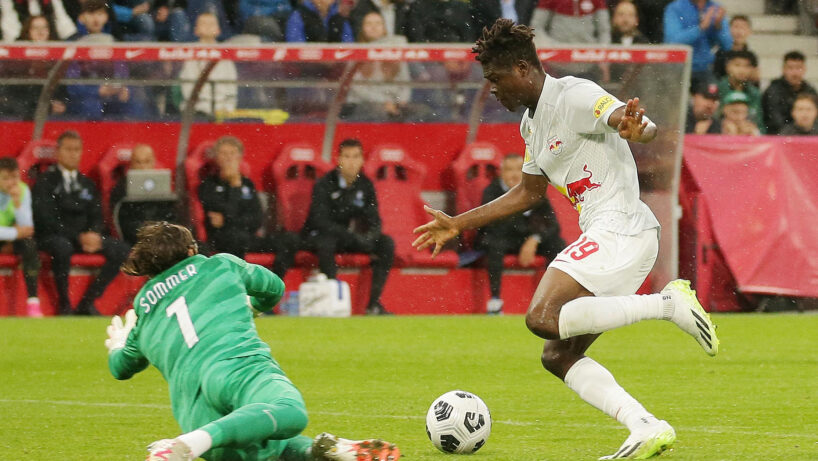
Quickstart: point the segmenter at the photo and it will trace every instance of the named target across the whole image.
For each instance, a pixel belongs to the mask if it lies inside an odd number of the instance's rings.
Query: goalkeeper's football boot
[[[196,458],[192,454],[188,445],[181,441],[176,439],[164,439],[152,443],[148,447],[148,455],[145,461],[192,461]]]
[[[600,458],[600,460],[621,459],[647,459],[659,455],[667,449],[671,447],[676,438],[675,430],[665,421],[659,420],[656,424],[646,429],[630,435],[617,452],[611,455]]]
[[[340,438],[328,433],[323,433],[315,437],[312,447],[312,455],[316,460],[327,461],[397,461],[400,457],[400,452],[396,445],[379,439],[374,439],[354,441]]]
[[[670,282],[662,291],[662,295],[670,295],[674,305],[674,310],[671,320],[684,331],[694,337],[708,355],[714,356],[718,353],[719,341],[716,331],[716,327],[711,320],[709,315],[703,308],[697,299],[695,290],[691,289],[689,281],[678,279]]]

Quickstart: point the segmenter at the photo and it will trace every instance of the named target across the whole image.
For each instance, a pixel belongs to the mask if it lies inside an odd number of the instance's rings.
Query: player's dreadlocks
[[[523,25],[515,25],[511,19],[501,18],[495,21],[491,28],[484,27],[481,38],[476,41],[475,45],[472,49],[472,53],[476,54],[476,60],[485,66],[489,65],[500,68],[508,68],[520,60],[527,61],[536,67],[540,66],[533,40],[534,34],[530,27]]]
[[[188,228],[163,221],[161,222],[149,222],[143,225],[137,232],[137,241],[121,269],[126,274],[136,276],[154,276],[173,266],[179,262],[189,257],[188,250],[193,249],[195,255],[198,251],[197,244]]]

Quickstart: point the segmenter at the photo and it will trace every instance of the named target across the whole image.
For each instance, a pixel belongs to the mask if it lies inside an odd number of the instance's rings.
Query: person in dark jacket
[[[123,175],[111,191],[109,204],[122,239],[131,246],[137,242],[137,232],[142,225],[147,222],[176,222],[175,201],[125,201],[127,189],[127,174]],[[129,170],[148,170],[156,168],[156,162],[153,149],[148,144],[138,144],[133,147],[131,154]]]
[[[286,26],[285,37],[287,42],[342,42],[347,43],[354,42],[354,34],[349,20],[339,13],[339,0],[301,0],[287,21]]]
[[[367,314],[389,314],[380,302],[380,297],[394,258],[395,245],[392,238],[383,234],[374,185],[362,172],[364,160],[362,144],[356,139],[346,139],[339,144],[338,167],[319,180],[314,185],[309,213],[302,232],[305,248],[317,252],[320,270],[330,278],[336,278],[335,254],[345,252],[368,253],[372,258],[372,283]]]
[[[223,136],[216,141],[214,147],[217,172],[206,177],[198,187],[198,195],[205,213],[205,225],[208,243],[218,252],[229,253],[241,258],[248,252],[275,252],[275,259],[272,269],[274,273],[283,279],[288,269],[293,265],[295,253],[299,245],[298,237],[294,234],[286,232],[273,232],[262,237],[258,235],[264,220],[264,214],[258,192],[252,180],[241,174],[240,167],[245,148],[238,138],[231,136]]]
[[[792,115],[793,121],[784,126],[779,133],[780,135],[799,136],[805,135],[812,136],[818,135],[818,125],[816,122],[818,119],[818,99],[814,94],[806,93],[801,93],[796,98],[792,111]]]
[[[551,260],[567,246],[560,235],[560,228],[550,203],[546,199],[540,204],[524,213],[513,216],[480,229],[476,247],[486,252],[491,298],[487,304],[487,314],[498,314],[502,312],[501,283],[504,255],[511,253],[518,254],[519,263],[524,267],[532,265],[536,255],[541,255]],[[511,154],[505,157],[501,165],[501,176],[488,185],[483,192],[482,203],[488,203],[499,197],[521,182],[522,176],[523,157],[518,154]]]
[[[817,95],[816,91],[804,78],[806,72],[805,55],[797,50],[786,53],[783,59],[782,76],[772,81],[762,97],[763,116],[767,134],[778,134],[783,127],[793,121],[791,113],[796,98],[799,93],[807,93]]]
[[[471,7],[468,1],[462,0],[415,0],[410,7],[408,37],[410,42],[424,43],[444,43],[471,42],[476,39],[478,32],[474,24]]]
[[[93,304],[119,272],[119,267],[128,255],[129,248],[125,243],[107,235],[104,225],[99,193],[93,181],[77,171],[82,154],[82,140],[78,133],[69,130],[62,133],[57,140],[56,163],[38,176],[32,190],[35,239],[40,250],[47,252],[52,258],[52,266],[58,297],[58,313],[64,315],[72,313],[68,290],[68,279],[71,255],[78,252],[91,253],[101,253],[106,259],[94,281],[89,285],[77,307],[75,313],[81,315],[98,314]]]
[[[639,44],[648,44],[649,40],[639,29],[639,16],[637,7],[632,1],[622,0],[614,7],[612,18],[611,43],[629,46]]]

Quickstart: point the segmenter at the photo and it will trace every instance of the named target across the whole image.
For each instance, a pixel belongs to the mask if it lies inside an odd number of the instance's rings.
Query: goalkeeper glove
[[[107,328],[108,339],[105,340],[105,345],[111,353],[116,350],[121,349],[125,346],[129,333],[136,323],[137,317],[133,309],[129,309],[124,316],[125,320],[124,326],[121,318],[118,316],[113,316],[111,323]]]

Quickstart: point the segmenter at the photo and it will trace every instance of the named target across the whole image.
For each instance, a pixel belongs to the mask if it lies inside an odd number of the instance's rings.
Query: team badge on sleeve
[[[599,98],[594,105],[594,117],[599,118],[610,106],[614,104],[615,100],[612,96],[606,95]]]

